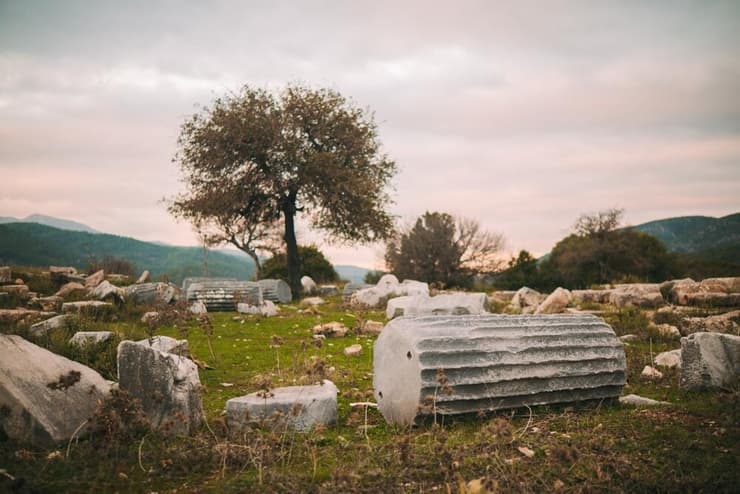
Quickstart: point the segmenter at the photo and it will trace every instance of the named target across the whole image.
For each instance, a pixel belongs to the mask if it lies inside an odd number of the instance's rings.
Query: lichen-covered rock
[[[166,353],[172,353],[181,356],[189,357],[189,345],[187,339],[180,340],[170,337],[162,335],[155,335],[153,337],[137,341],[136,343],[143,346],[155,349],[155,350]]]
[[[646,284],[624,284],[615,286],[611,291],[609,297],[609,302],[619,308],[625,307],[629,305],[654,308],[663,305],[665,302],[661,293],[659,284]]]
[[[387,302],[386,315],[388,319],[402,316],[431,315],[449,315],[482,314],[487,312],[489,301],[485,293],[475,293],[458,292],[440,294],[433,297],[426,295],[404,296],[391,299]]]
[[[6,409],[0,416],[0,425],[9,438],[19,442],[40,445],[50,445],[56,442],[69,440],[76,430],[78,435],[84,433],[85,425],[100,401],[106,397],[110,389],[110,384],[94,370],[35,345],[16,335],[0,335],[0,408]]]
[[[374,345],[374,388],[379,410],[389,423],[410,424],[421,414],[449,414],[472,413],[534,405],[618,397],[625,383],[626,360],[622,344],[613,331],[603,320],[591,315],[513,315],[486,314],[473,316],[435,316],[398,318],[388,323]]]
[[[168,434],[193,434],[200,426],[204,417],[201,398],[201,386],[196,364],[188,358],[171,353],[166,353],[140,342],[124,341],[118,345],[118,367],[119,387],[141,401],[142,408],[152,427]]]
[[[729,388],[737,384],[740,374],[740,336],[717,333],[695,333],[687,337],[681,338],[681,369],[680,388],[687,390],[699,390],[713,388]]]
[[[685,334],[689,334],[704,331],[740,335],[740,309],[726,313],[707,317],[692,317],[686,318],[683,322],[683,326]]]
[[[249,424],[262,423],[279,428],[286,427],[300,431],[306,431],[318,425],[328,425],[337,421],[337,388],[330,380],[324,380],[321,384],[305,386],[290,386],[261,391],[228,400],[226,404],[227,423],[232,432],[238,432]]]
[[[571,302],[573,297],[570,291],[563,288],[559,287],[551,293],[542,303],[540,303],[535,311],[535,314],[549,314],[562,313]]]
[[[81,331],[75,333],[69,341],[70,344],[82,347],[93,344],[98,344],[109,340],[114,337],[114,333],[110,331]]]

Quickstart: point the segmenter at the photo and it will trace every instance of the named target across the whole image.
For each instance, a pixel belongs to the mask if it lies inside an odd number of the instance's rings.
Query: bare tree
[[[575,233],[580,236],[585,236],[600,235],[615,230],[621,223],[624,212],[624,209],[614,208],[610,208],[597,213],[583,214],[577,220],[574,226]]]

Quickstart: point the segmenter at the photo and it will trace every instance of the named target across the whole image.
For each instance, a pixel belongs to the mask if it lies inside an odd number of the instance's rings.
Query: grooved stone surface
[[[264,279],[257,281],[262,290],[263,299],[271,301],[275,303],[290,303],[292,299],[292,295],[290,287],[285,281],[278,279]]]
[[[481,315],[409,317],[395,319],[386,326],[374,346],[374,388],[379,410],[389,423],[410,424],[421,414],[461,414],[534,405],[618,397],[625,383],[626,360],[622,344],[613,331],[602,319],[587,314],[529,315]],[[441,385],[438,373],[440,368],[447,382]]]
[[[736,384],[740,378],[740,336],[717,333],[695,333],[681,339],[681,367],[680,388],[687,390],[700,390],[712,388],[730,388]]]
[[[259,306],[263,302],[262,288],[258,283],[252,282],[213,278],[189,280],[184,284],[188,303],[199,300],[205,304],[209,312],[222,311],[235,311],[238,302]]]

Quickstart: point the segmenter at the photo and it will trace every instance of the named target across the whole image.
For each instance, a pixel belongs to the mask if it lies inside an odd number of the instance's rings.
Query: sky
[[[101,231],[178,245],[198,244],[190,225],[171,218],[163,201],[184,190],[177,164],[172,162],[180,126],[187,117],[216,98],[245,84],[277,91],[290,82],[333,88],[374,114],[384,151],[398,164],[389,210],[405,225],[426,211],[441,211],[478,220],[484,228],[505,235],[508,253],[524,249],[542,255],[570,231],[578,215],[613,207],[624,208],[626,225],[684,215],[722,216],[740,211],[740,2],[446,1],[143,1],[0,1],[0,216],[22,217],[36,212],[81,222]],[[302,226],[298,242],[318,242],[333,263],[382,268],[382,246],[343,246],[324,243],[322,235]]]

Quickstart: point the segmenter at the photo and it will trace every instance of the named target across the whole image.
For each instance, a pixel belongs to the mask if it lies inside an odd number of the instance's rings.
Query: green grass
[[[46,451],[0,440],[0,467],[37,492],[462,492],[460,485],[482,477],[486,486],[506,492],[733,492],[740,478],[740,401],[738,393],[682,393],[678,387],[678,373],[669,371],[659,382],[642,379],[639,373],[656,353],[681,346],[677,340],[652,340],[646,331],[637,331],[647,319],[639,310],[608,315],[619,335],[634,331],[639,337],[627,346],[628,386],[624,391],[674,403],[670,408],[640,409],[602,402],[507,411],[490,415],[426,420],[411,429],[387,425],[376,409],[350,408],[350,402],[372,400],[372,344],[375,339],[353,331],[344,338],[326,339],[320,348],[312,343],[311,328],[318,323],[341,321],[354,330],[362,319],[385,320],[382,313],[344,309],[336,298],[316,312],[301,313],[296,305],[284,307],[278,317],[270,318],[223,313],[212,314],[213,334],[194,323],[184,332],[172,326],[161,328],[157,334],[188,338],[192,356],[213,368],[200,371],[208,427],[193,437],[166,438],[157,434],[121,429],[114,434],[97,433],[86,439]],[[266,379],[276,386],[315,382],[321,377],[321,367],[340,390],[337,424],[307,433],[295,433],[278,429],[256,428],[239,437],[229,436],[223,414],[226,399],[256,391]],[[116,330],[123,338],[146,338],[147,328],[137,321],[141,311],[128,307],[118,321],[81,320],[79,328]],[[347,358],[342,349],[358,342],[364,347],[361,357]],[[108,365],[99,358],[76,356],[99,368]],[[11,482],[0,475],[0,490],[10,490]],[[64,351],[62,337],[46,343]],[[531,459],[523,454],[519,447],[535,451]]]

